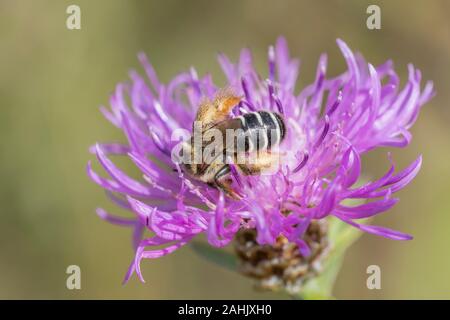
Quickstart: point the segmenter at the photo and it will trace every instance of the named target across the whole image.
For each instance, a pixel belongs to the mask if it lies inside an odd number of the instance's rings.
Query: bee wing
[[[233,119],[228,119],[215,124],[215,125],[210,128],[219,130],[222,136],[222,142],[225,150],[233,152],[235,151],[237,143],[237,136],[240,134],[238,130],[242,130],[242,124],[240,118],[231,118]],[[227,139],[227,135],[232,135],[230,134],[234,135]],[[243,130],[241,133],[244,134]]]
[[[243,128],[242,127],[242,123],[240,119],[238,118],[230,118],[232,119],[227,119],[216,123],[210,128],[214,128],[219,130],[225,134],[226,130],[229,129],[235,130]]]

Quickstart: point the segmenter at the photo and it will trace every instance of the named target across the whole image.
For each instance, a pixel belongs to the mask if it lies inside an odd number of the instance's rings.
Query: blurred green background
[[[88,179],[85,173],[86,161],[93,158],[87,151],[89,145],[97,141],[124,140],[120,132],[102,118],[97,106],[108,103],[109,94],[117,82],[126,80],[129,68],[139,68],[135,53],[142,50],[147,53],[161,78],[166,81],[179,72],[194,65],[201,74],[209,71],[220,84],[224,80],[214,56],[220,50],[235,59],[242,47],[249,46],[262,73],[266,72],[265,58],[268,46],[280,35],[286,36],[293,55],[302,58],[300,86],[313,81],[319,53],[329,53],[329,75],[344,71],[345,63],[334,41],[338,36],[376,65],[391,57],[404,82],[407,63],[412,62],[423,71],[423,78],[435,81],[437,96],[423,110],[413,130],[414,140],[406,150],[394,150],[394,159],[399,166],[405,166],[420,154],[424,156],[423,168],[414,182],[399,194],[401,201],[394,209],[375,219],[376,223],[414,234],[415,238],[412,242],[396,242],[365,234],[349,251],[336,285],[335,294],[337,298],[450,298],[450,187],[450,107],[450,2],[446,1],[224,1],[105,1],[16,1],[0,0],[0,155],[0,298],[82,298],[194,299],[231,298],[277,298],[276,294],[253,292],[251,281],[204,261],[186,247],[167,257],[142,263],[146,284],[141,284],[135,277],[124,287],[121,282],[133,254],[130,244],[130,230],[106,224],[95,215],[94,210],[98,205],[122,213],[108,202],[102,190]],[[388,168],[385,148],[365,156],[364,169],[369,176],[379,176]],[[376,3],[382,9],[382,29],[371,31],[366,28],[366,6]],[[66,267],[72,264],[80,265],[82,273],[82,290],[66,290]],[[375,263],[382,268],[382,290],[366,289],[366,267]],[[66,7],[74,3],[81,7],[82,30],[66,30]]]

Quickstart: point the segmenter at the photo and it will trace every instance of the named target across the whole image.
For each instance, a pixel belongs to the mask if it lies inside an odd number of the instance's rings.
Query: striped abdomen
[[[267,111],[257,111],[242,115],[236,118],[240,120],[241,124],[241,127],[246,134],[245,143],[245,151],[250,152],[258,150],[267,149],[278,144],[284,139],[286,127],[282,118],[279,114]]]

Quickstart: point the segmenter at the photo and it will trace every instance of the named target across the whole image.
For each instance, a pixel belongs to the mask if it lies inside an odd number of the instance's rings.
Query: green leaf
[[[331,245],[330,251],[325,259],[322,272],[316,277],[307,281],[300,294],[300,299],[333,299],[332,294],[332,290],[337,276],[340,270],[346,250],[361,236],[362,232],[334,217],[329,217],[329,238]]]
[[[202,257],[209,261],[227,269],[233,271],[237,271],[237,259],[235,255],[227,251],[223,248],[216,248],[205,242],[200,241],[192,241],[190,245],[193,250]]]
[[[329,239],[333,246],[334,251],[344,251],[354,243],[363,233],[358,229],[334,217],[329,217]],[[362,220],[367,222],[370,219],[365,219],[367,220]]]

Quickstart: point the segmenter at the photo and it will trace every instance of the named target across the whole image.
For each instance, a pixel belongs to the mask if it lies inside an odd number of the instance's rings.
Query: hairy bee
[[[286,128],[283,118],[279,114],[269,111],[262,110],[244,114],[234,118],[230,113],[232,109],[240,102],[241,98],[232,93],[230,89],[220,90],[212,101],[207,99],[200,104],[193,127],[193,131],[199,131],[203,137],[211,136],[217,150],[203,157],[205,152],[213,144],[206,139],[202,139],[200,148],[194,146],[195,142],[194,136],[183,146],[183,152],[189,153],[194,158],[202,159],[196,163],[183,163],[184,171],[194,178],[222,190],[229,196],[236,199],[241,198],[231,187],[232,180],[229,175],[231,171],[230,164],[227,159],[231,159],[241,173],[247,175],[255,175],[270,167],[275,159],[278,160],[279,155],[271,151],[272,147],[279,144],[285,138]],[[231,130],[234,134],[231,140],[226,137]],[[216,135],[210,133],[214,131],[222,133],[218,139]],[[253,156],[252,161],[248,161],[249,155]]]

